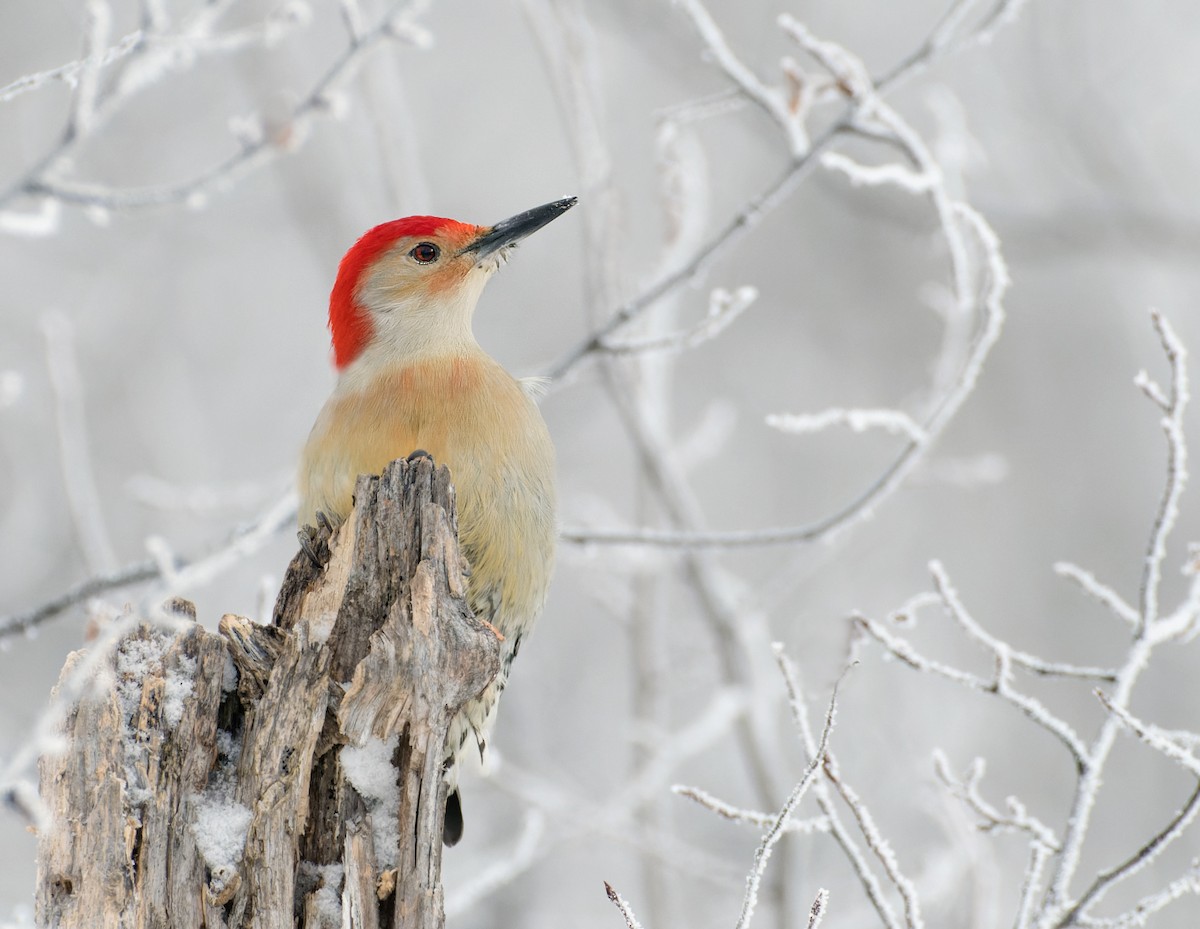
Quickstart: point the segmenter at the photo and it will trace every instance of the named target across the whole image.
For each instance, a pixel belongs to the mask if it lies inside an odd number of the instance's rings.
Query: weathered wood
[[[466,565],[458,551],[452,487],[448,471],[423,458],[392,463],[382,477],[359,479],[353,516],[340,529],[315,528],[288,570],[271,628],[227,614],[216,636],[193,624],[174,636],[148,626],[139,627],[98,663],[78,653],[68,660],[54,698],[69,704],[62,725],[66,751],[41,759],[42,796],[53,822],[40,836],[37,911],[42,926],[256,929],[430,929],[443,925],[440,874],[445,789],[442,776],[446,732],[458,709],[487,685],[498,670],[498,642],[489,627],[473,619],[466,604]]]

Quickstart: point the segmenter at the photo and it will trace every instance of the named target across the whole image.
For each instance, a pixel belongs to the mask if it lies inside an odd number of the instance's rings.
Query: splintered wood
[[[444,925],[440,875],[445,794],[442,771],[446,733],[459,707],[482,691],[498,670],[498,641],[466,607],[466,565],[459,552],[453,491],[448,470],[419,459],[393,462],[381,477],[359,478],[354,512],[342,528],[306,530],[307,544],[290,565],[270,628],[227,614],[215,636],[194,623],[194,608],[180,600],[167,605],[184,624],[178,633],[142,624],[101,655],[81,652],[69,657],[52,699],[65,703],[61,750],[40,760],[41,796],[50,820],[40,829],[37,925],[66,929],[168,929],[430,929]]]

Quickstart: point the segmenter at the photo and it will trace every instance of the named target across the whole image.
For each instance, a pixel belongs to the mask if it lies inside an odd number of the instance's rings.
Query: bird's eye
[[[427,242],[423,242],[416,245],[410,252],[410,256],[420,263],[427,264],[436,261],[439,256],[440,252],[439,248],[432,243]]]

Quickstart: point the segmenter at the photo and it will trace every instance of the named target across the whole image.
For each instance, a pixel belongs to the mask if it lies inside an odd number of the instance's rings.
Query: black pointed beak
[[[464,249],[464,253],[473,253],[480,261],[507,246],[514,244],[542,227],[561,215],[577,203],[577,197],[569,197],[540,206],[515,215],[498,223],[486,231]]]

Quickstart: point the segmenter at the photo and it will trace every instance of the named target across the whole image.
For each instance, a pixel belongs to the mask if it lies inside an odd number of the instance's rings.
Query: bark
[[[181,601],[169,605],[184,622],[182,632],[142,625],[99,660],[83,651],[69,657],[52,699],[68,705],[61,725],[62,749],[41,760],[41,794],[50,819],[40,833],[37,917],[40,926],[253,929],[431,929],[444,925],[440,876],[445,789],[442,774],[446,733],[459,707],[482,691],[498,670],[498,643],[491,629],[473,618],[466,603],[466,565],[459,551],[450,472],[419,458],[394,462],[381,477],[360,477],[354,511],[343,527],[307,529],[307,544],[290,565],[270,628],[227,614],[215,636],[194,623],[194,608]]]

